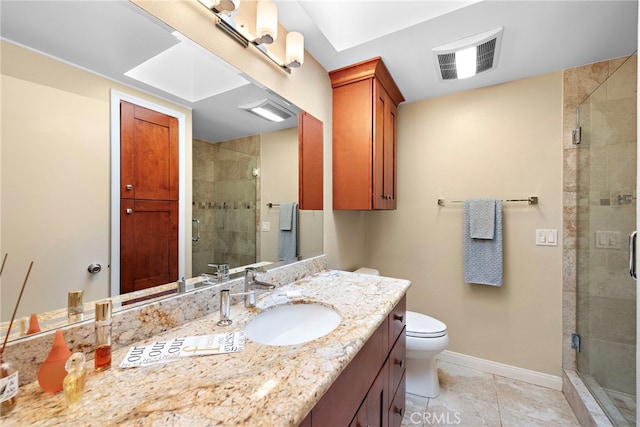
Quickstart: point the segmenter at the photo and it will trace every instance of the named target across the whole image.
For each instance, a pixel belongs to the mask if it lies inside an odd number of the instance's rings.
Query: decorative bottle
[[[86,359],[83,353],[73,353],[69,358],[65,364],[65,370],[68,372],[63,381],[64,395],[68,407],[73,409],[78,406],[84,392],[86,379],[86,372],[85,365]]]
[[[27,332],[28,335],[36,333],[41,332],[41,328],[40,328],[38,319],[37,314],[34,313],[30,315],[29,322],[29,326]]]
[[[1,371],[0,376],[0,416],[4,416],[13,410],[17,404],[17,397],[19,382],[18,371],[14,363],[0,358],[0,367]]]
[[[83,290],[76,291],[72,291],[68,292],[68,316],[69,322],[73,322],[82,321],[84,315],[83,294]]]
[[[105,302],[97,302],[95,306],[95,347],[94,351],[95,371],[102,371],[111,368],[111,335],[112,313],[112,305],[110,300]]]
[[[54,393],[62,390],[64,377],[66,376],[65,364],[71,353],[65,341],[62,330],[55,331],[54,341],[50,353],[41,366],[38,373],[38,382],[40,386],[44,391]]]

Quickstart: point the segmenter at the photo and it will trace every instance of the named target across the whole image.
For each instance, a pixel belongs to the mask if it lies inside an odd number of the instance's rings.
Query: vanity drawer
[[[388,330],[389,338],[389,347],[392,347],[403,330],[406,324],[406,296],[404,296],[398,303],[391,312],[388,317],[389,323],[389,332]]]
[[[405,330],[403,330],[398,338],[389,355],[389,388],[391,395],[395,394],[406,369],[406,339]]]
[[[388,427],[400,427],[402,424],[402,420],[404,416],[406,408],[405,407],[405,394],[406,376],[402,375],[399,386],[395,393],[388,411]]]

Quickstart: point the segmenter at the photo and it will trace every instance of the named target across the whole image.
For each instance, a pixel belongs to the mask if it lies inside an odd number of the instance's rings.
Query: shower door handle
[[[631,277],[635,280],[637,280],[636,267],[636,243],[637,231],[633,231],[629,236],[629,273]]]
[[[192,220],[192,224],[195,223],[196,225],[196,238],[192,237],[192,242],[198,242],[200,239],[200,223],[199,219],[193,218]]]

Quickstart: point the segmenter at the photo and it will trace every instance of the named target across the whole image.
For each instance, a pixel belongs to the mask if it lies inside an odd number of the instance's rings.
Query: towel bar
[[[528,204],[533,205],[537,205],[538,203],[538,196],[531,196],[525,199],[508,199],[502,201],[504,202],[528,202]],[[446,203],[464,203],[464,201],[460,200],[453,200],[447,201],[444,199],[439,198],[438,201],[438,205],[442,207],[444,207]]]

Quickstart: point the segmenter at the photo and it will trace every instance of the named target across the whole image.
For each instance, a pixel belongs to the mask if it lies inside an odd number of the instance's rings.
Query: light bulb
[[[286,64],[290,67],[296,68],[301,66],[304,62],[304,37],[301,33],[297,32],[289,32],[286,37]]]
[[[257,16],[256,25],[257,37],[262,40],[263,43],[269,44],[274,42],[277,38],[277,6],[270,0],[260,0],[257,5]]]

